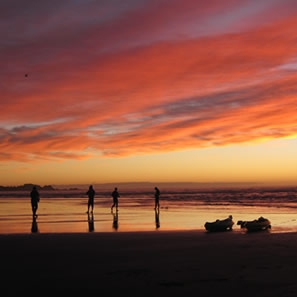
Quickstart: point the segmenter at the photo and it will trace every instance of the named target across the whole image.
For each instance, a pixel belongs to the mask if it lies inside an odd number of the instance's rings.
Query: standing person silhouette
[[[34,219],[35,217],[36,219],[37,215],[38,204],[40,200],[40,196],[38,191],[36,187],[37,186],[33,186],[32,190],[30,194],[31,200],[31,204],[33,216]]]
[[[160,191],[156,186],[155,188],[155,195],[154,193],[155,199],[155,209],[154,207],[155,211],[157,208],[158,210],[160,206],[159,201],[160,195]]]
[[[113,199],[113,205],[111,207],[111,211],[113,211],[113,208],[116,207],[116,211],[118,211],[118,198],[120,197],[117,187],[115,187],[115,188],[111,195],[112,195]]]
[[[89,189],[86,193],[87,196],[88,194],[88,208],[86,213],[89,213],[91,207],[91,212],[93,213],[94,206],[94,202],[95,190],[94,191],[92,184],[91,186],[90,184]]]

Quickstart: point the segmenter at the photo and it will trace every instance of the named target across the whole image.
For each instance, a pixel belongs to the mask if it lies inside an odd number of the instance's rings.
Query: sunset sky
[[[297,184],[297,1],[292,0],[91,0],[0,0],[0,91],[0,155],[1,185],[17,185],[26,183],[47,184],[63,184],[149,181],[154,182],[255,182]]]

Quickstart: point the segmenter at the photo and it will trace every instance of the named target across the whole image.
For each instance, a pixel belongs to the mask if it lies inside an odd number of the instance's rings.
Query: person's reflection
[[[160,228],[160,218],[159,217],[160,211],[157,207],[155,210],[155,217],[156,229]]]
[[[31,228],[31,232],[33,233],[37,233],[38,231],[37,217],[35,216],[33,216],[33,218]]]
[[[93,213],[88,213],[88,222],[89,232],[93,232],[94,230],[94,217]]]
[[[113,219],[113,223],[112,225],[113,229],[117,230],[118,228],[118,211],[114,212],[112,210]]]

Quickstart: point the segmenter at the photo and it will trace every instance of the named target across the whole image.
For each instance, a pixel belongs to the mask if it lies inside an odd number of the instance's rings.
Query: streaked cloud
[[[272,1],[164,1],[39,1],[12,1],[0,1],[0,14],[2,22],[0,30],[1,63],[0,128],[0,161],[14,161],[81,159],[99,156],[123,156],[256,142],[272,139],[296,137],[297,129],[296,95],[297,27],[297,3],[288,0]]]

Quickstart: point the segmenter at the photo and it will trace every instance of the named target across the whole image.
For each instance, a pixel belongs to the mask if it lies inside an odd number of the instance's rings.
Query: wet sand
[[[267,232],[249,233],[226,232],[220,233],[209,233],[202,231],[163,231],[158,232],[72,233],[41,233],[0,235],[0,247],[2,259],[2,291],[6,290],[6,297],[17,293],[36,292],[41,296],[52,296],[53,291],[62,294],[93,293],[99,296],[151,296],[225,296],[284,296],[297,296],[297,259],[296,255],[297,245],[297,232],[275,234]]]
[[[231,213],[234,222],[233,231],[243,233],[239,226],[236,224],[238,220],[250,221],[263,216],[269,219],[272,225],[271,233],[297,232],[297,228],[296,207],[291,207],[269,206],[269,205],[253,207],[233,204],[221,205],[196,204],[196,202],[169,202],[163,201],[160,211],[157,216],[150,199],[141,199],[131,202],[131,198],[122,198],[119,211],[116,216],[110,209],[110,199],[100,200],[95,206],[94,214],[91,221],[86,212],[86,200],[77,198],[43,198],[38,210],[37,227],[39,233],[86,233],[90,231],[90,222],[92,225],[92,232],[116,232],[177,231],[192,230],[205,231],[204,225],[206,221],[214,221],[217,219],[226,219]],[[0,199],[0,234],[26,234],[31,233],[31,228],[33,224],[30,203],[25,199],[12,198],[6,199]]]

